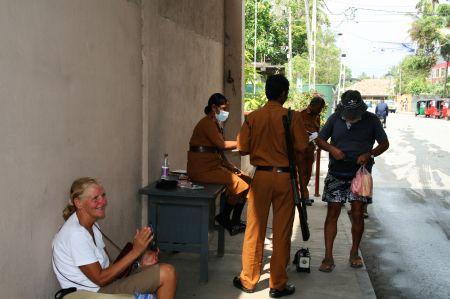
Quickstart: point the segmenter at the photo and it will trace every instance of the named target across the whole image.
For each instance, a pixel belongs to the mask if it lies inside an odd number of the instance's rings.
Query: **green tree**
[[[438,5],[440,1],[432,0],[420,0],[416,6],[417,11],[420,16],[413,22],[409,31],[411,38],[417,45],[417,50],[415,55],[406,56],[399,65],[395,69],[391,69],[391,74],[395,74],[395,92],[400,92],[400,85],[402,88],[401,93],[410,93],[415,95],[428,94],[435,94],[442,95],[446,94],[446,90],[445,86],[432,85],[428,79],[432,67],[436,62],[439,54],[448,62],[450,54],[450,48],[448,35],[442,33],[442,29],[449,26],[450,5],[442,4]]]
[[[316,83],[337,84],[339,80],[340,66],[340,57],[341,53],[339,48],[337,48],[335,34],[330,29],[326,29],[323,31],[319,31],[317,35],[316,58]],[[293,78],[302,78],[305,83],[309,75],[309,56],[306,52],[293,58]],[[350,76],[351,74],[351,70],[349,70]]]
[[[439,41],[440,45],[440,54],[448,65],[450,58],[450,35],[448,32],[441,29]],[[443,16],[445,19],[445,24],[446,28],[450,28],[450,5],[440,5],[437,10],[439,15]],[[448,67],[446,67],[445,79],[444,80],[444,85],[439,93],[444,97],[448,97],[448,90],[447,86],[448,82]]]
[[[400,90],[400,85],[402,88],[401,93],[409,93],[417,95],[430,91],[430,88],[426,87],[427,83],[427,79],[429,75],[430,70],[429,63],[429,57],[425,56],[417,55],[409,55],[404,58],[398,67],[391,69],[390,72],[394,77],[395,87],[394,92],[399,94]],[[400,80],[400,72],[401,74],[401,83]]]
[[[273,65],[287,65],[288,41],[288,7],[291,11],[292,17],[292,34],[293,74],[294,78],[302,78],[305,83],[308,77],[309,65],[307,34],[305,18],[305,8],[303,0],[245,0],[245,6],[245,54],[245,83],[250,84],[256,84],[256,94],[247,90],[245,97],[245,107],[247,111],[261,107],[266,101],[263,90],[262,78],[258,75],[255,83],[254,64],[254,52],[255,42],[254,38],[255,22],[255,4],[257,4],[257,24],[256,61],[266,61]],[[329,23],[327,16],[323,11],[324,1],[318,0],[316,54],[316,82],[336,84],[339,78],[340,54],[335,41],[335,34],[328,29]],[[292,98],[296,101],[299,97],[293,94]],[[296,86],[292,82],[290,86]],[[310,10],[312,5],[310,0]],[[295,89],[291,88],[291,93]]]
[[[284,103],[284,107],[290,107],[295,110],[300,111],[306,108],[309,104],[311,100],[315,95],[316,97],[316,93],[312,92],[308,92],[302,93],[293,91],[289,93],[289,97],[285,104]],[[321,112],[320,121],[321,125],[325,124],[326,119],[328,116],[325,112],[328,108],[328,104],[326,103],[322,114]]]
[[[346,67],[345,70],[345,76],[346,82],[345,86],[348,86],[353,82],[352,71],[350,68]]]
[[[430,14],[434,13],[436,8],[439,3],[439,0],[421,0],[416,4],[416,8],[419,13],[426,14]]]
[[[416,54],[430,57],[428,67],[430,67],[436,62],[437,48],[438,43],[440,36],[440,30],[444,24],[444,18],[437,16],[425,16],[417,20],[412,23],[412,26],[409,32],[412,39],[416,42],[418,47]]]
[[[257,23],[256,60],[269,62],[274,65],[283,65],[287,60],[288,46],[288,19],[285,11],[277,16],[274,10],[273,1],[267,0],[245,0],[245,47],[252,54],[251,61],[255,60],[253,56],[255,43],[254,39],[255,23],[255,3],[257,3]],[[294,22],[292,28],[293,56],[308,50],[305,43],[306,33],[305,25],[300,22]]]

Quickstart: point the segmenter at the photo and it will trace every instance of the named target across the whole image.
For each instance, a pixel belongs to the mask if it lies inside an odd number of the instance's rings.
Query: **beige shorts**
[[[122,278],[111,283],[106,286],[102,287],[98,290],[99,293],[112,294],[132,294],[135,292],[143,293],[144,294],[151,293],[155,293],[158,288],[160,284],[160,274],[159,263],[151,266],[140,268],[127,277]]]
[[[81,290],[74,292],[64,296],[64,299],[134,299],[135,297],[134,295],[114,294],[103,294],[84,290]]]

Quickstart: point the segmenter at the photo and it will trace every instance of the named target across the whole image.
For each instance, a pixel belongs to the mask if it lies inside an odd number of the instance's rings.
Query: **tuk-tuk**
[[[450,100],[448,99],[444,99],[442,105],[442,111],[441,116],[442,118],[446,118],[448,121],[450,118],[450,110],[448,109],[450,104]]]
[[[420,115],[425,115],[425,111],[427,104],[427,100],[418,100],[416,104],[416,107],[415,116]]]
[[[436,118],[440,118],[444,116],[442,116],[443,100],[441,99],[435,101],[435,109],[434,114],[430,117]]]
[[[426,118],[427,117],[433,117],[435,115],[436,111],[436,101],[434,100],[431,100],[427,101],[424,114]]]

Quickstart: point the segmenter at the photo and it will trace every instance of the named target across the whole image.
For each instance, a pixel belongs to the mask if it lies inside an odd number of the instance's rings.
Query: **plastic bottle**
[[[136,292],[134,294],[134,298],[137,299],[157,299],[156,295],[152,294],[143,294]]]
[[[166,153],[165,152],[164,157],[163,164],[161,168],[161,179],[166,180],[170,179],[169,178],[169,167],[168,154]]]

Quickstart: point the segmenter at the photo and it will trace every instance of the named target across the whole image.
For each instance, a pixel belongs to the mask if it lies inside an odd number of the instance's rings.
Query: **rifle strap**
[[[287,116],[287,120],[289,128],[290,128],[292,120],[292,110],[290,106],[288,109]]]
[[[302,172],[300,167],[298,167],[298,180],[300,187],[301,198],[303,199],[304,190],[305,186],[303,185],[302,176]],[[288,126],[289,128],[291,127],[292,117],[292,111],[291,107],[288,108],[287,117]],[[292,143],[292,152],[295,153],[295,151],[293,147],[294,146]],[[299,164],[297,163],[299,162],[295,159],[294,164],[295,163]],[[295,154],[294,153],[294,158],[295,158]]]

